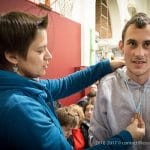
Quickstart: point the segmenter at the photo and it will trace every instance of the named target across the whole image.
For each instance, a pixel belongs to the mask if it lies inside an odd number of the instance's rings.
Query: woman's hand
[[[142,140],[143,136],[144,138],[145,132],[145,124],[143,120],[140,115],[136,113],[134,117],[132,118],[131,123],[126,129],[128,131],[129,131],[135,141],[140,140]]]
[[[124,59],[115,59],[117,60],[112,60],[110,63],[111,67],[113,71],[120,67],[122,67],[126,64],[125,63]]]

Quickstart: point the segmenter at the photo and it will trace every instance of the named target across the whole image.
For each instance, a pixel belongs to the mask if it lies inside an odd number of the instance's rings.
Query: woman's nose
[[[52,55],[48,49],[47,48],[45,58],[48,59],[52,59]]]

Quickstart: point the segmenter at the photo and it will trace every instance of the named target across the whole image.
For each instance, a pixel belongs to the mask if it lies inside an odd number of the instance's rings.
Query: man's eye
[[[130,42],[129,45],[131,46],[135,46],[136,45],[135,42]]]
[[[144,48],[149,49],[150,49],[150,41],[148,41],[144,43],[143,46]]]
[[[137,44],[135,43],[137,42],[131,41],[130,40],[127,44],[132,48],[136,47]]]

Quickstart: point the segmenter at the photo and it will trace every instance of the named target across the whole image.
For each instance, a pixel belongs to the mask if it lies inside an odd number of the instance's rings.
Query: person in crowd
[[[56,100],[63,98],[81,90],[92,84],[105,75],[111,72],[116,68],[124,64],[122,61],[116,62],[103,61],[89,67],[81,71],[76,72],[63,78],[55,79],[40,79],[45,74],[49,63],[52,57],[50,52],[47,48],[47,32],[48,16],[41,17],[18,11],[19,12],[9,12],[0,14],[0,119],[0,149],[7,150],[5,149],[22,150],[49,150],[47,149],[56,150],[72,150],[71,146],[67,141],[64,135],[56,115],[55,109],[53,105]],[[120,142],[132,142],[133,139],[141,139],[145,133],[144,121],[142,127],[138,127],[138,120],[136,120],[132,123],[120,133],[111,139]],[[126,149],[132,145],[123,145],[119,144],[114,146],[115,149],[119,148]],[[100,149],[102,144],[98,144],[90,149]],[[47,104],[49,102],[49,107]]]
[[[94,105],[88,102],[87,103],[83,108],[83,110],[85,118],[82,122],[80,126],[81,130],[82,131],[85,143],[85,146],[83,147],[88,148],[89,146],[89,136],[88,129],[89,131],[90,121],[93,113],[94,107]]]
[[[58,119],[63,130],[64,134],[66,138],[66,139],[70,137],[72,134],[72,129],[76,127],[78,123],[78,114],[74,111],[72,110],[74,109],[70,109],[70,106],[64,106],[66,107],[57,108],[56,112],[57,114]]]
[[[59,107],[56,111],[58,118],[59,121],[63,130],[65,136],[71,145],[73,146],[74,150],[79,150],[84,149],[89,147],[88,136],[88,130],[93,109],[94,106],[92,104],[86,103],[88,104],[84,107],[84,111],[80,106],[76,104],[72,104],[72,105],[60,108]]]
[[[102,79],[98,88],[97,97],[93,115],[90,126],[89,130],[90,140],[90,145],[95,145],[100,141],[109,138],[117,133],[123,129],[128,125],[130,118],[136,114],[137,116],[141,116],[144,121],[146,125],[146,133],[143,139],[141,139],[141,143],[135,144],[133,149],[138,150],[136,149],[149,150],[150,148],[150,129],[149,125],[150,121],[150,100],[149,102],[150,94],[150,18],[144,13],[138,13],[129,20],[125,26],[122,33],[122,41],[119,42],[119,47],[123,52],[126,65],[122,68],[117,69],[114,73],[110,74]]]
[[[72,135],[70,135],[70,137],[68,139],[69,143],[73,146],[74,150],[80,150],[85,148],[85,138],[81,129],[81,124],[83,121],[85,117],[84,114],[82,107],[76,104],[72,104],[71,106],[70,104],[70,109],[77,114],[76,117],[77,115],[77,120],[78,120],[75,128],[72,129]]]
[[[98,82],[97,80],[94,84],[90,85],[88,94],[86,95],[77,102],[77,103],[79,106],[84,107],[87,103],[88,102],[92,103],[93,105],[96,99],[97,88],[97,84]]]
[[[92,103],[90,104],[94,105],[96,100],[96,95],[97,91],[96,91],[92,93],[88,93],[87,98],[88,96],[88,103]]]

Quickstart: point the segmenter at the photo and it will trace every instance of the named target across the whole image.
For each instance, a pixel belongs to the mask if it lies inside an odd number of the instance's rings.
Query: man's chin
[[[133,74],[137,76],[141,76],[145,74],[145,71],[141,69],[136,69],[132,71]]]

